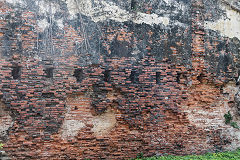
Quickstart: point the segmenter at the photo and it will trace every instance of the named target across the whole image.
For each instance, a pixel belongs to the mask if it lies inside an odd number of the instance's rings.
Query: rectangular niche
[[[129,78],[131,79],[129,80],[133,83],[138,83],[139,81],[139,76],[138,78],[139,73],[135,70],[132,70]]]
[[[110,82],[111,76],[111,71],[109,70],[105,70],[104,73],[104,81],[106,82]]]
[[[83,72],[83,70],[78,68],[79,69],[75,69],[74,72],[73,76],[76,78],[77,82],[81,82],[82,81],[84,77]]]
[[[161,73],[160,72],[156,72],[156,84],[161,84]]]
[[[16,65],[12,67],[12,72],[11,72],[13,79],[19,79],[21,75],[21,67],[17,65]]]
[[[53,72],[54,68],[52,67],[47,68],[45,69],[45,73],[47,78],[53,78]]]

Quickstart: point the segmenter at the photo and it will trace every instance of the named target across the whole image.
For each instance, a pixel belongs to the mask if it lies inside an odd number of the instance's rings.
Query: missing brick
[[[177,75],[176,79],[177,83],[181,83],[180,82],[181,73],[177,73]]]
[[[176,78],[176,82],[180,84],[183,84],[187,82],[187,76],[183,73],[177,73]]]
[[[81,69],[75,69],[73,76],[76,77],[77,82],[81,82],[83,79],[83,70]]]
[[[47,68],[45,69],[45,73],[47,78],[53,78],[53,72],[54,68],[52,67]]]
[[[160,84],[161,82],[161,73],[160,72],[156,72],[156,84]]]
[[[197,75],[197,80],[200,82],[202,82],[204,77],[205,76],[201,73],[198,77]]]
[[[44,116],[40,113],[36,113],[35,117],[42,117]]]
[[[55,97],[54,94],[55,93],[42,93],[42,97],[45,98],[50,98]]]
[[[104,81],[106,82],[110,82],[111,75],[111,71],[109,70],[105,70],[104,75]]]
[[[21,75],[21,67],[17,65],[12,67],[12,73],[11,71],[13,79],[19,79]]]
[[[139,79],[138,78],[138,74],[136,70],[132,70],[134,71],[131,71],[130,77],[129,77],[131,82],[134,83],[138,83]]]

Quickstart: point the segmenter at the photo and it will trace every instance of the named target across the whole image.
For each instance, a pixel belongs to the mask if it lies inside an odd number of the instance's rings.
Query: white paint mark
[[[239,40],[240,38],[240,13],[237,12],[233,10],[226,6],[223,6],[222,4],[222,10],[223,8],[226,12],[227,19],[226,17],[222,17],[222,18],[216,21],[212,22],[209,21],[205,22],[205,28],[207,29],[216,30],[214,31],[219,31],[222,36],[225,36],[230,38],[237,37]]]

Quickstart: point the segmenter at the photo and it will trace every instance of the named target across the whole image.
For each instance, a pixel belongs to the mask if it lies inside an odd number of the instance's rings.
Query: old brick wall
[[[230,150],[240,147],[240,130],[225,123],[224,115],[230,111],[233,117],[233,121],[240,125],[239,87],[240,51],[240,30],[238,26],[240,19],[240,2],[236,0],[193,0],[189,1],[183,0],[79,0],[1,0],[0,5],[0,94],[1,98],[0,109],[0,123],[1,141],[7,154],[13,159],[122,159],[135,158],[140,152],[147,156],[168,154],[181,155]]]

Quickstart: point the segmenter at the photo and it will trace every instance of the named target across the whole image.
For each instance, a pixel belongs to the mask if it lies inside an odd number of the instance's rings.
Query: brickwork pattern
[[[0,2],[1,17],[0,22],[0,41],[1,49],[0,70],[0,95],[13,120],[13,124],[8,130],[8,138],[5,142],[4,149],[13,159],[122,159],[135,158],[140,152],[147,156],[170,154],[178,155],[193,154],[199,154],[227,149],[232,149],[231,142],[238,142],[237,136],[227,135],[225,131],[229,131],[238,133],[237,129],[225,124],[223,115],[230,109],[235,115],[237,103],[232,99],[238,91],[234,82],[238,77],[239,58],[235,51],[220,48],[225,55],[222,60],[219,54],[219,42],[228,42],[229,47],[235,44],[232,39],[219,37],[209,37],[204,28],[204,15],[207,11],[202,0],[191,0],[191,9],[190,24],[185,28],[178,27],[170,29],[162,28],[158,26],[153,27],[143,24],[104,22],[98,24],[102,34],[90,32],[89,28],[98,26],[91,22],[86,26],[80,22],[66,21],[62,32],[55,31],[50,14],[49,22],[50,26],[43,31],[37,24],[36,17],[36,12],[26,10],[20,14],[12,6],[5,2]],[[148,14],[152,12],[151,6],[144,9]],[[92,47],[98,48],[96,53],[92,56]],[[138,52],[137,48],[142,52],[135,57],[133,53]],[[83,29],[87,30],[87,35],[83,33]],[[231,82],[227,91],[226,86]],[[59,13],[64,14],[62,9]]]

